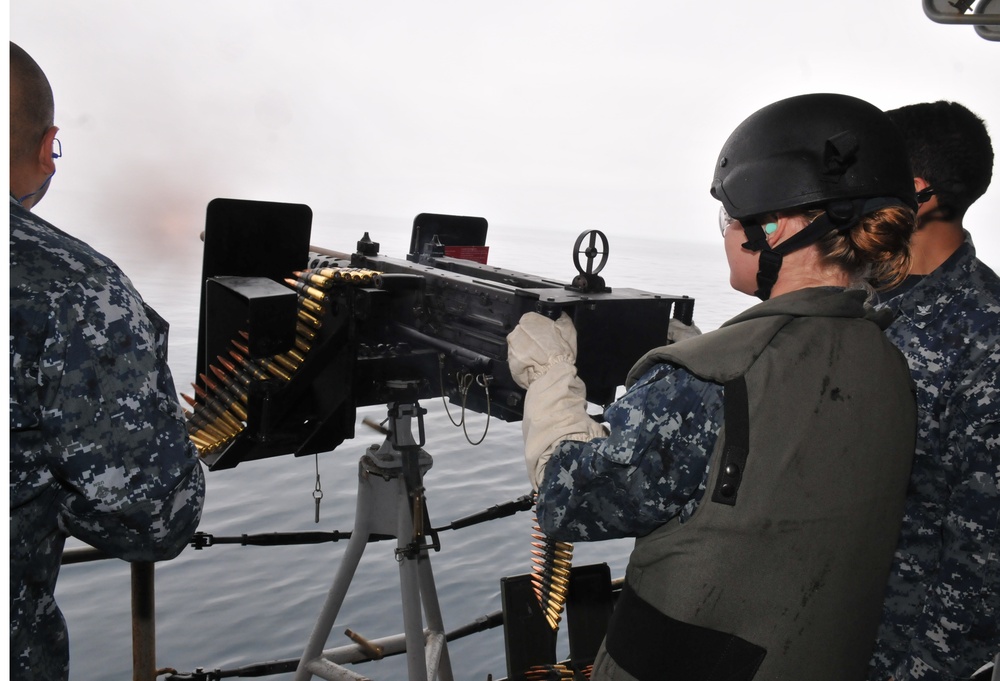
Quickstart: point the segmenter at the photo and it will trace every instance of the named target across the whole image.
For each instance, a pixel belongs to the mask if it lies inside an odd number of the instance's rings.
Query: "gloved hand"
[[[555,364],[566,363],[573,365],[576,359],[577,347],[576,331],[571,319],[563,312],[556,322],[540,314],[531,312],[522,316],[517,327],[507,337],[508,353],[507,358],[512,377],[519,386],[526,389],[539,377]]]
[[[545,467],[557,445],[564,440],[586,441],[605,434],[605,430],[586,413],[586,386],[576,373],[576,332],[571,320],[564,313],[557,322],[535,313],[528,313],[522,317],[517,328],[508,336],[508,362],[515,381],[527,390],[523,412],[522,430],[525,442],[525,460],[530,482],[536,490],[543,477]]]
[[[702,331],[692,322],[690,325],[686,324],[675,318],[671,318],[668,327],[668,343],[674,343],[683,340],[701,335]]]

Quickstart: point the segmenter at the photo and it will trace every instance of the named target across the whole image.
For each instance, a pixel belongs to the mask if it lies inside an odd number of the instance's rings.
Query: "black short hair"
[[[974,202],[985,193],[991,182],[994,156],[991,140],[984,121],[961,104],[947,101],[909,105],[886,112],[903,134],[907,144],[915,177],[923,177],[935,191],[940,208],[955,219],[960,219]]]

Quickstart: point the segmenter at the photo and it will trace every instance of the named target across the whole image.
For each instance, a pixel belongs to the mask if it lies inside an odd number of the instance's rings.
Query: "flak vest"
[[[692,516],[684,524],[675,519],[636,542],[621,595],[594,667],[592,679],[707,681],[863,681],[876,635],[885,587],[899,531],[914,447],[915,406],[909,372],[904,358],[881,332],[886,322],[867,317],[862,292],[808,288],[761,303],[711,333],[648,353],[631,371],[632,382],[656,363],[673,362],[699,377],[725,386],[724,424],[709,463],[708,488]]]

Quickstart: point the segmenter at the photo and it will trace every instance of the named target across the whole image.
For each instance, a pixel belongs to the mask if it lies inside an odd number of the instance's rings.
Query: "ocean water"
[[[233,668],[261,662],[298,658],[308,639],[347,544],[341,543],[285,547],[218,545],[201,550],[186,549],[179,558],[156,566],[157,665],[183,672]],[[241,464],[236,469],[209,472],[206,505],[200,529],[217,537],[278,532],[352,530],[354,520],[358,460],[367,448],[382,438],[359,423],[363,417],[385,418],[385,407],[359,408],[356,438],[319,457],[280,457]],[[436,527],[530,492],[522,458],[520,425],[492,420],[485,442],[474,447],[450,421],[441,399],[424,401],[427,450],[434,462],[424,481],[431,524]],[[756,301],[731,290],[721,244],[675,242],[664,238],[617,235],[609,228],[609,261],[603,273],[609,286],[695,297],[695,322],[709,331]],[[430,556],[445,626],[449,631],[500,609],[500,578],[531,572],[532,514],[524,513],[440,535],[441,549]],[[71,680],[131,679],[130,571],[126,562],[110,561],[63,566],[56,595],[68,623],[71,646]],[[200,266],[200,246],[195,239],[169,257],[150,258],[145,248],[101,248],[128,272],[145,299],[171,323],[170,362],[178,391],[190,393],[194,375]],[[399,575],[391,541],[368,545],[326,647],[349,644],[342,632],[349,628],[371,639],[402,632]],[[490,225],[490,264],[567,281],[575,274],[571,258],[575,232]],[[365,230],[382,245],[382,253],[402,257],[408,244],[409,225],[371,218],[317,215],[314,219],[313,244],[347,252]],[[472,680],[506,676],[502,627],[448,644],[455,679]],[[575,545],[574,564],[608,563],[613,577],[622,576],[631,547],[631,539]],[[405,655],[355,667],[357,672],[375,679],[406,679]],[[474,441],[486,426],[485,415],[468,414],[468,433]],[[317,525],[313,495],[318,469],[324,494]],[[560,640],[559,655],[568,655],[568,643]],[[291,673],[268,677],[285,681]]]

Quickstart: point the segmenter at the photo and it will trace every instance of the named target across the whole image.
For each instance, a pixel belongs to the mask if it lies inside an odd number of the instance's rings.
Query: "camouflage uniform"
[[[702,380],[674,364],[660,364],[650,370],[619,400],[605,410],[610,436],[585,442],[562,442],[552,455],[539,490],[538,517],[541,528],[552,537],[565,541],[593,541],[613,538],[643,536],[677,516],[686,521],[705,492],[708,459],[715,446],[722,417],[722,385]]]
[[[1000,651],[1000,403],[1000,278],[978,260],[967,234],[966,243],[932,274],[912,280],[884,303],[899,314],[887,333],[908,358],[918,391],[918,438],[903,529],[890,580],[870,679],[874,681],[918,679],[932,681],[966,678]]]
[[[110,260],[30,213],[11,197],[10,206],[10,554],[11,678],[59,680],[68,677],[68,644],[65,623],[53,595],[67,533],[107,553],[132,562],[174,558],[184,547],[200,521],[205,481],[194,448],[189,441],[166,360],[166,323],[144,304],[128,280]]]

